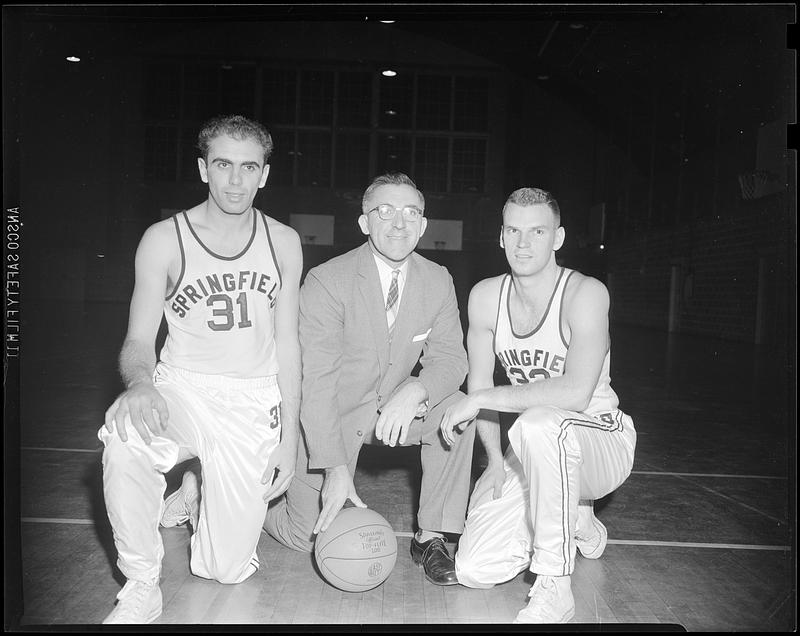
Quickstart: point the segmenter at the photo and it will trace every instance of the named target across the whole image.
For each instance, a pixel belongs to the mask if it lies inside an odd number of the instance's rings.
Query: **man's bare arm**
[[[163,314],[163,303],[167,285],[169,261],[173,246],[170,240],[169,227],[163,222],[150,227],[144,234],[137,249],[135,261],[135,284],[130,306],[128,329],[119,357],[119,367],[121,376],[126,389],[107,410],[105,416],[105,426],[109,432],[113,432],[115,426],[122,440],[127,441],[129,424],[135,428],[146,443],[150,443],[152,435],[163,431],[167,424],[168,414],[166,404],[154,387],[152,377],[156,362],[155,342]]]
[[[534,406],[547,405],[580,412],[588,407],[599,377],[604,359],[609,347],[608,322],[609,296],[605,286],[594,278],[582,277],[565,304],[566,319],[570,332],[570,342],[562,376],[549,378],[519,386],[503,386],[479,390],[469,396],[472,406],[478,409],[488,408],[503,412],[520,413]]]
[[[281,440],[279,448],[272,453],[266,467],[262,482],[270,485],[264,496],[265,501],[278,497],[287,489],[295,471],[296,453],[299,440],[299,419],[301,384],[301,357],[298,331],[299,315],[299,287],[302,270],[302,252],[299,237],[294,230],[286,226],[279,226],[275,234],[282,277],[281,289],[276,302],[274,335],[279,366],[278,383],[281,395],[280,417],[281,421]]]

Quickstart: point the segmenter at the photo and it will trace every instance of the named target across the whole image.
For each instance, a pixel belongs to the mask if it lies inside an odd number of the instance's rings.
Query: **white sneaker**
[[[526,608],[520,611],[513,623],[559,624],[568,622],[574,615],[575,607],[574,598],[571,591],[570,577],[557,577],[567,579],[566,586],[557,584],[554,577],[541,575],[537,575],[536,580],[529,593],[530,600]]]
[[[192,531],[196,533],[199,514],[199,491],[196,474],[192,471],[186,471],[183,476],[181,487],[175,492],[165,499],[164,510],[160,522],[163,527],[173,527],[187,522],[191,524]]]
[[[109,615],[104,619],[103,624],[147,624],[156,620],[162,614],[162,594],[157,579],[149,582],[134,580],[129,580],[117,595],[118,603]]]
[[[583,531],[579,528],[575,536],[577,547],[583,557],[589,559],[598,559],[603,553],[607,544],[608,535],[606,527],[591,513],[591,530],[587,531]]]

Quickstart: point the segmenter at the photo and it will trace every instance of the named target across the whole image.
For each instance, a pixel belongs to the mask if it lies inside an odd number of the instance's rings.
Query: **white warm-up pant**
[[[276,376],[242,379],[194,373],[159,363],[154,376],[156,388],[166,401],[169,413],[167,430],[161,435],[151,435],[152,443],[147,446],[132,425],[126,425],[128,440],[123,443],[116,428],[111,434],[103,426],[97,434],[105,446],[103,457],[103,475],[105,502],[118,554],[118,567],[128,579],[151,580],[159,575],[164,551],[158,525],[164,508],[165,474],[178,463],[192,457],[199,457],[202,472],[199,522],[191,538],[191,570],[193,574],[225,583],[239,583],[259,568],[256,549],[267,507],[262,498],[267,486],[261,483],[269,457],[280,441],[280,394]]]
[[[534,407],[522,413],[508,431],[509,445],[504,458],[505,480],[500,498],[493,500],[493,486],[486,472],[478,481],[471,497],[465,528],[460,539],[455,559],[457,577],[460,583],[468,587],[488,588],[511,579],[527,568],[537,574],[556,576],[570,575],[574,569],[579,499],[599,499],[619,487],[629,475],[633,464],[636,436],[632,419],[620,410],[593,416],[552,407]]]

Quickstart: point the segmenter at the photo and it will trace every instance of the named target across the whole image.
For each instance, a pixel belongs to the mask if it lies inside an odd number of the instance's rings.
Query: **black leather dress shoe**
[[[427,580],[438,585],[457,585],[458,581],[456,576],[454,560],[448,553],[444,540],[439,536],[425,542],[420,542],[412,537],[411,544],[411,555],[414,563],[423,567]]]

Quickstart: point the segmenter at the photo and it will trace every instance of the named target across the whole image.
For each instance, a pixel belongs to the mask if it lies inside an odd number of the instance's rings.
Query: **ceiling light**
[[[386,77],[394,77],[397,75],[396,71],[390,69],[386,69],[382,71],[382,75]]]
[[[80,62],[80,58],[76,56],[69,56],[65,58],[69,62],[75,63]]]
[[[394,20],[380,20],[381,23],[387,24],[391,24],[395,22]]]
[[[393,110],[390,109],[385,111],[385,114],[391,116],[397,115],[397,112]]]

